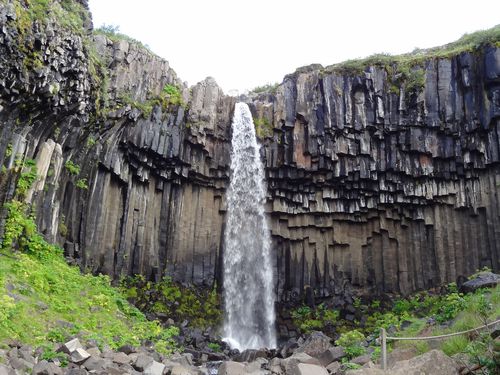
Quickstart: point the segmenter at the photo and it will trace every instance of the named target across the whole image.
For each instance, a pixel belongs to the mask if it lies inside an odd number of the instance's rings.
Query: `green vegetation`
[[[122,93],[117,100],[122,103],[130,106],[139,110],[145,118],[150,117],[154,107],[159,105],[164,112],[174,107],[181,106],[185,107],[186,103],[184,102],[180,88],[173,85],[167,84],[162,90],[159,95],[150,95],[150,98],[144,102],[140,102],[132,99],[129,93]]]
[[[80,166],[76,164],[70,160],[68,160],[67,162],[66,160],[65,166],[66,170],[72,175],[78,175],[80,172]]]
[[[29,37],[29,35],[34,25],[39,24],[46,25],[51,22],[55,21],[64,28],[79,35],[84,35],[84,30],[83,25],[89,17],[87,10],[78,2],[70,0],[54,1],[56,0],[14,0],[13,3],[16,14],[16,19],[9,22],[14,22],[18,32],[19,44],[19,50],[26,56],[23,60],[24,67],[28,70],[34,69],[43,66],[44,63],[41,54],[33,47],[34,39]]]
[[[429,323],[429,318],[414,318],[411,326],[401,331],[399,335],[406,337],[433,336],[470,330],[495,320],[500,316],[500,285],[495,288],[479,290],[471,294],[463,295],[453,292],[440,298],[436,302],[438,306],[433,308],[435,318],[437,322],[451,322],[451,324],[441,325]],[[464,335],[451,337],[437,342],[441,349],[450,356],[459,353],[465,354],[472,363],[484,366],[484,372],[493,374],[495,369],[500,365],[500,358],[496,358],[495,343],[490,335],[491,329]],[[397,343],[396,346],[408,346],[415,347],[418,352],[429,350],[429,345],[426,341],[416,342]],[[423,300],[428,305],[432,305],[431,301]]]
[[[22,169],[21,170],[20,176],[17,182],[16,191],[16,196],[21,199],[24,198],[28,190],[32,185],[35,181],[37,177],[37,171],[36,166],[34,160],[28,159],[23,162],[21,167],[19,166],[20,162],[19,160],[16,160],[16,170]]]
[[[348,332],[341,334],[340,338],[334,342],[338,345],[344,347],[345,352],[347,356],[347,360],[357,357],[361,355],[365,354],[366,350],[362,345],[366,338],[362,333],[357,330],[353,330]]]
[[[76,185],[77,188],[84,190],[88,190],[88,185],[86,177],[81,179],[77,180]]]
[[[94,34],[99,35],[104,35],[114,42],[121,41],[119,40],[124,40],[130,43],[136,44],[141,47],[151,52],[149,47],[141,42],[123,33],[119,32],[119,26],[115,25],[111,25],[103,24],[98,28],[94,29]]]
[[[279,83],[272,83],[274,84],[269,83],[261,86],[258,86],[254,88],[249,92],[252,93],[259,94],[262,93],[267,93],[276,94]]]
[[[207,346],[209,348],[213,351],[216,352],[221,352],[221,347],[219,343],[208,343]]]
[[[307,306],[302,306],[291,311],[291,315],[295,326],[299,328],[304,333],[308,333],[314,330],[320,330],[326,327],[326,326],[335,324],[339,318],[339,311],[327,308],[324,304],[320,304],[314,309]]]
[[[324,68],[326,73],[335,73],[353,75],[361,74],[368,66],[377,66],[391,70],[395,66],[397,66],[394,73],[399,73],[408,74],[408,69],[420,66],[427,60],[435,58],[448,58],[459,54],[463,52],[474,52],[488,44],[500,46],[500,24],[492,28],[475,32],[470,34],[466,34],[456,41],[443,46],[426,49],[416,49],[410,53],[395,56],[384,53],[375,54],[366,58],[350,60]],[[417,76],[413,79],[418,81]]]
[[[265,118],[257,118],[255,119],[254,120],[254,124],[257,137],[262,139],[267,137],[271,137],[273,134],[273,127],[269,120]]]
[[[121,283],[123,292],[125,293],[129,301],[143,311],[159,314],[172,318],[176,321],[188,320],[191,326],[205,328],[217,326],[220,322],[221,318],[221,314],[219,297],[215,289],[211,290],[201,290],[192,288],[182,287],[174,283],[169,277],[165,277],[162,281],[155,283],[148,281],[147,282],[143,276],[138,275],[123,279]]]
[[[24,343],[43,347],[44,351],[42,357],[47,359],[56,358],[51,342],[61,342],[78,335],[82,340],[94,340],[100,345],[115,348],[125,344],[140,345],[143,340],[152,340],[158,352],[167,353],[176,347],[173,337],[179,334],[179,329],[174,326],[164,330],[158,321],[148,321],[137,308],[129,304],[120,290],[112,287],[108,276],[82,275],[77,267],[69,266],[62,255],[62,249],[46,242],[42,235],[37,231],[34,215],[29,213],[29,206],[21,200],[36,172],[33,161],[26,161],[19,180],[23,185],[16,190],[16,198],[5,204],[6,216],[4,234],[0,247],[0,344],[8,339],[17,339]]]
[[[101,345],[108,345],[112,348],[116,348],[124,344],[139,345],[142,339],[153,340],[157,345],[157,350],[167,351],[175,347],[172,337],[178,334],[178,330],[174,327],[164,330],[158,321],[148,321],[140,311],[129,304],[119,290],[111,287],[109,278],[105,276],[82,275],[77,267],[68,266],[62,256],[62,249],[47,243],[37,231],[33,216],[25,214],[28,206],[20,201],[14,200],[6,204],[7,216],[4,238],[0,250],[0,342],[10,338],[18,339],[25,343],[37,345],[63,341],[77,335],[86,340],[94,339]],[[12,251],[15,247],[20,251]]]

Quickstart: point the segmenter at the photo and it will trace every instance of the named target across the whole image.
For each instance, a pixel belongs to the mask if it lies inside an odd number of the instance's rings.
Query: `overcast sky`
[[[268,83],[281,82],[284,75],[293,72],[298,67],[315,63],[327,65],[380,52],[396,54],[412,51],[415,47],[426,48],[444,44],[456,40],[465,33],[492,27],[500,22],[500,1],[490,0],[449,1],[439,0],[348,0],[344,1],[324,0],[168,0],[89,0],[95,27],[105,24],[119,26],[120,31],[146,44],[158,55],[168,60],[181,79],[192,85],[208,76],[214,77],[225,92],[233,89],[244,90]]]

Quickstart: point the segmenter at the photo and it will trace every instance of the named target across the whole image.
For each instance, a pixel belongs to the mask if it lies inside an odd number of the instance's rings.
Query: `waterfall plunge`
[[[266,195],[263,166],[260,157],[252,116],[246,103],[236,103],[232,126],[231,177],[230,184],[227,194],[227,218],[224,242],[224,286],[225,318],[224,329],[225,339],[232,347],[240,350],[265,347],[270,348],[276,347],[273,277],[270,252],[270,234],[265,215],[264,206]]]

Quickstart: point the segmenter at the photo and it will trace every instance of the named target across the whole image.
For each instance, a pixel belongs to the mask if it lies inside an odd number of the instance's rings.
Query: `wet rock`
[[[266,349],[247,349],[242,352],[233,358],[234,361],[239,362],[252,362],[256,360],[258,358],[268,358],[268,353]]]

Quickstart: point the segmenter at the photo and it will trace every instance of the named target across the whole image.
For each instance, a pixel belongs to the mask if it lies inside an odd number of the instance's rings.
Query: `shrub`
[[[348,359],[352,359],[365,353],[366,351],[362,344],[366,338],[362,333],[357,330],[353,330],[348,332],[341,334],[340,338],[335,342],[337,346],[338,345],[344,347],[344,349]]]
[[[66,160],[65,166],[66,170],[72,175],[78,175],[80,172],[80,166],[76,164],[70,160],[68,160],[67,162]]]

